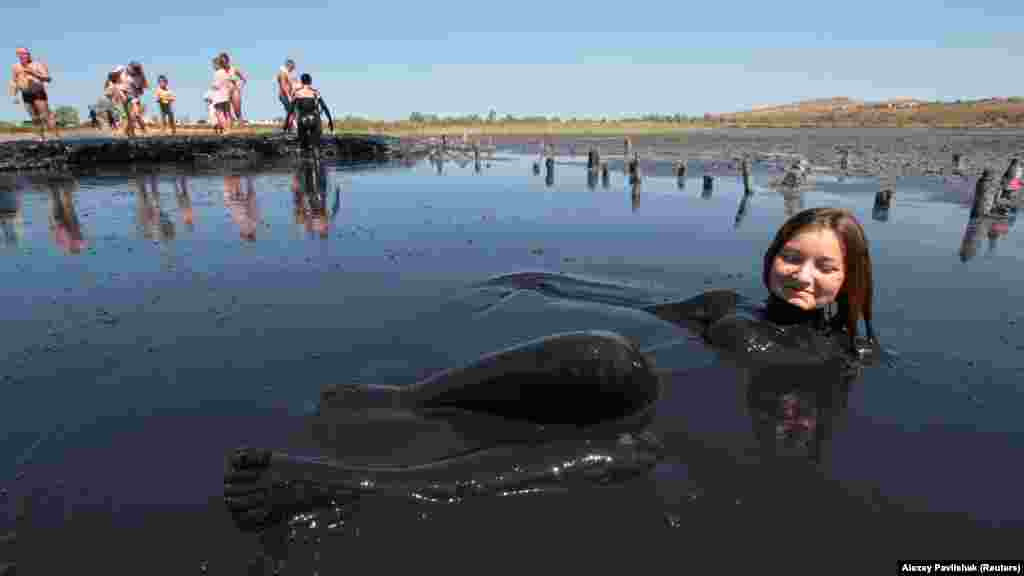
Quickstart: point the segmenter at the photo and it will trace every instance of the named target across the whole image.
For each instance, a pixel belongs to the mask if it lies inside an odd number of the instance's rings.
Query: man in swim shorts
[[[294,91],[300,86],[298,79],[295,72],[295,61],[289,58],[279,70],[276,80],[279,100],[286,111],[285,132],[294,126],[294,118],[291,108],[291,103]]]
[[[28,48],[20,47],[15,50],[19,61],[12,66],[12,82],[19,93],[32,119],[40,128],[40,138],[45,139],[46,125],[58,136],[55,115],[50,112],[45,84],[52,81],[45,63],[33,60]]]

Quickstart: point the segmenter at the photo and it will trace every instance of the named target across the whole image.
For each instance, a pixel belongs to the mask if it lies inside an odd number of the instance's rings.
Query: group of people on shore
[[[99,127],[101,117],[115,134],[120,132],[127,136],[146,133],[144,95],[151,87],[142,64],[136,60],[125,65],[116,67],[107,74],[99,106],[90,107],[90,119],[94,127]],[[285,109],[284,131],[295,130],[305,144],[310,144],[322,133],[320,113],[326,113],[332,132],[334,127],[331,115],[318,90],[312,87],[312,77],[308,74],[297,75],[294,60],[288,59],[279,70],[275,80],[278,97]],[[249,79],[227,53],[222,52],[212,59],[214,73],[211,85],[204,95],[210,122],[217,134],[224,134],[233,129],[248,125],[242,114],[242,93]],[[52,81],[47,64],[33,59],[28,48],[20,47],[15,50],[19,61],[13,65],[9,91],[11,97],[23,102],[30,117],[40,130],[40,138],[45,140],[47,127],[55,136],[60,137],[55,115],[50,109],[46,85]],[[177,98],[170,88],[167,75],[159,75],[153,95],[160,110],[162,131],[177,134],[174,107]]]

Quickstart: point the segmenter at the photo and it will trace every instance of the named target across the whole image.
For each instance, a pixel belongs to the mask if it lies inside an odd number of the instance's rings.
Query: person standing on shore
[[[213,64],[215,71],[210,97],[216,119],[215,129],[217,133],[223,134],[229,129],[231,122],[231,100],[233,88],[233,84],[230,78],[229,64],[223,54],[213,58]]]
[[[226,53],[221,53],[220,55],[227,67],[228,76],[231,83],[230,93],[231,111],[232,117],[240,126],[246,124],[242,117],[241,102],[241,92],[247,81],[245,74],[231,63],[230,56]]]
[[[176,133],[176,127],[172,104],[176,99],[174,94],[168,88],[168,78],[164,75],[158,76],[158,87],[155,92],[157,102],[160,108],[162,128],[166,131],[169,125],[172,136]]]
[[[104,86],[104,102],[110,105],[105,107],[107,113],[112,136],[116,134],[119,126],[118,118],[119,110],[123,110],[124,106],[122,94],[118,86],[122,69],[120,67],[109,73]]]
[[[276,79],[277,92],[279,101],[285,109],[286,114],[284,127],[285,133],[293,128],[295,124],[291,104],[294,92],[299,84],[294,60],[289,58],[279,70]]]
[[[13,97],[20,91],[21,97],[33,122],[40,126],[40,139],[45,141],[47,125],[58,138],[60,136],[56,124],[56,117],[49,109],[48,97],[45,84],[52,82],[47,65],[40,61],[34,61],[28,49],[20,46],[16,51],[18,62],[12,66],[12,83],[14,88]]]
[[[135,136],[135,126],[137,125],[141,133],[145,134],[146,130],[143,114],[142,96],[149,85],[141,63],[132,60],[121,72],[118,86],[120,90],[126,113],[125,136]]]

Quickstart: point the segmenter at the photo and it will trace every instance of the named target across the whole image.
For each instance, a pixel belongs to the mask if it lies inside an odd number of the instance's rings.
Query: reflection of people
[[[294,174],[292,185],[296,225],[303,226],[308,233],[316,235],[325,240],[329,235],[330,228],[337,216],[340,206],[340,186],[336,186],[333,205],[329,215],[327,207],[329,184],[326,168],[320,162],[302,162]]]
[[[77,182],[69,179],[49,179],[46,184],[49,189],[51,202],[50,227],[55,244],[69,254],[79,254],[87,244],[83,236],[80,224],[74,204],[73,194],[77,187]]]
[[[28,48],[20,47],[15,50],[18,60],[12,67],[12,97],[20,92],[22,100],[33,122],[39,126],[40,132],[40,139],[45,139],[47,126],[59,138],[56,123],[56,118],[49,108],[48,96],[45,84],[52,82],[47,65],[41,61],[33,60]]]
[[[22,205],[22,193],[17,184],[15,175],[2,174],[0,178],[0,234],[0,238],[4,245],[16,246],[21,238],[23,226]]]
[[[873,347],[871,262],[864,230],[850,211],[818,207],[796,214],[782,226],[764,255],[762,280],[770,295],[763,306],[747,306],[736,293],[718,290],[679,302],[651,304],[635,299],[614,297],[615,286],[544,273],[511,274],[484,282],[484,286],[530,290],[553,296],[635,307],[700,334],[712,347],[738,360],[756,376],[748,383],[753,416],[781,407],[781,436],[797,440],[806,430],[824,431],[838,395],[828,397],[827,388],[840,383]],[[621,335],[592,333],[551,336],[486,357],[464,368],[445,371],[409,387],[358,385],[331,388],[324,398],[353,413],[385,414],[393,436],[404,428],[410,435],[405,442],[419,437],[415,427],[438,429],[454,442],[469,440],[452,432],[458,418],[498,416],[505,423],[569,422],[587,425],[614,422],[656,406],[661,389],[646,357]],[[362,467],[335,461],[302,462],[264,452],[243,452],[234,458],[225,483],[226,503],[237,521],[264,523],[280,520],[268,506],[272,497],[291,506],[304,503],[294,492],[280,493],[259,480],[267,466],[277,466],[277,478],[287,477],[286,487],[304,483],[327,501],[334,495],[359,493],[358,482],[344,482],[344,474],[381,470],[400,476],[444,468],[444,462],[419,466]],[[793,393],[794,385],[813,386],[820,397],[809,404],[800,387]],[[455,487],[442,493],[455,500],[474,490]],[[857,338],[858,321],[864,319],[870,345]],[[353,444],[327,421],[328,437]],[[516,490],[530,489],[531,479],[517,478]],[[806,415],[810,406],[821,407],[817,414]],[[552,482],[552,477],[539,475],[533,480]],[[821,449],[811,446],[811,456],[817,458]],[[506,442],[512,433],[508,428],[502,437]],[[764,388],[784,382],[783,388]],[[458,449],[473,450],[464,443]]]
[[[229,175],[224,177],[225,186],[224,195],[225,206],[228,210],[232,219],[239,228],[240,238],[246,240],[255,241],[256,233],[261,217],[258,208],[254,184],[251,176],[245,176],[245,188],[243,192],[242,176],[236,175]]]
[[[311,86],[312,80],[310,74],[302,74],[300,78],[301,85],[293,94],[291,111],[298,127],[298,136],[302,149],[317,151],[319,147],[322,130],[321,110],[327,116],[330,130],[334,132],[334,126],[330,111],[321,96],[319,91]]]
[[[145,175],[139,174],[136,179],[137,191],[136,195],[137,221],[138,229],[143,238],[150,240],[157,240],[162,241],[173,240],[175,236],[174,222],[161,210],[158,183],[158,178],[156,174]]]
[[[175,181],[175,188],[178,211],[184,225],[189,232],[194,231],[194,214],[188,188],[187,180],[185,176],[179,176]]]

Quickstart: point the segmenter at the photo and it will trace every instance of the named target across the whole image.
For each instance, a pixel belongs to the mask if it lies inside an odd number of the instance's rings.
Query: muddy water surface
[[[757,171],[754,194],[745,200],[740,178],[722,171],[707,191],[698,166],[680,183],[667,165],[649,165],[640,188],[630,187],[620,171],[588,182],[583,158],[560,158],[551,180],[532,173],[533,158],[508,153],[475,168],[471,162],[328,170],[324,196],[310,194],[309,182],[290,172],[200,174],[168,169],[58,179],[8,174],[0,183],[2,300],[0,477],[3,529],[19,535],[8,553],[28,573],[49,573],[69,561],[118,573],[242,573],[255,557],[285,561],[285,573],[328,573],[369,560],[383,568],[401,565],[493,566],[494,554],[544,549],[577,563],[677,558],[684,544],[696,556],[705,544],[761,542],[837,547],[868,534],[893,547],[890,557],[988,554],[1009,558],[1024,521],[1024,502],[1020,497],[1024,355],[1024,240],[1012,219],[968,222],[973,181],[902,180],[886,218],[871,216],[876,181],[822,177],[803,193],[782,194],[766,186],[775,175]],[[652,429],[665,443],[667,458],[648,475],[619,485],[442,506],[368,498],[338,532],[310,532],[280,544],[235,530],[221,500],[224,456],[242,444],[308,452],[303,429],[322,385],[343,382],[404,384],[509,345],[557,332],[596,328],[618,331],[646,349],[664,375],[665,395]],[[761,299],[760,260],[777,227],[795,210],[822,205],[848,206],[861,218],[871,242],[876,288],[875,325],[892,361],[867,369],[852,386],[817,465],[802,457],[764,459],[741,376],[680,329],[626,308],[554,300],[532,292],[497,294],[471,286],[495,275],[526,270],[556,272],[614,283],[653,302],[724,287]]]

